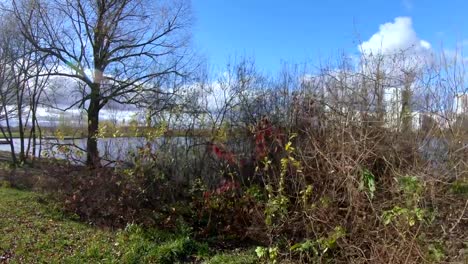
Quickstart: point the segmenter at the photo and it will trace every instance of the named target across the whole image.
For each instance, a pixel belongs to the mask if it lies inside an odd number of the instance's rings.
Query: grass
[[[246,251],[248,252],[226,253],[221,253],[214,256],[208,261],[205,263],[210,264],[235,264],[258,263],[258,260],[254,252]]]
[[[107,256],[112,254],[112,242],[114,238],[111,232],[90,227],[67,218],[42,196],[31,192],[21,191],[9,188],[0,188],[0,230],[0,253],[6,258],[11,258],[10,263],[58,263],[63,262],[78,263],[80,256],[88,256],[100,261],[105,261]],[[92,252],[97,246],[101,247],[97,255]]]
[[[110,230],[102,229],[82,223],[70,216],[63,214],[56,203],[41,194],[9,188],[4,182],[0,187],[0,262],[4,261],[8,263],[164,263],[237,263],[256,263],[255,254],[251,251],[231,252],[225,253],[212,251],[206,244],[195,241],[187,234],[175,234],[157,230],[145,230],[136,225],[130,225],[122,230]]]

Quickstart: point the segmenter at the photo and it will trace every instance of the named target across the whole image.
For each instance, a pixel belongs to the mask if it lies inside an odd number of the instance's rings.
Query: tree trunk
[[[414,74],[412,73],[405,73],[405,80],[404,87],[402,93],[401,99],[402,103],[401,116],[402,132],[406,134],[410,132],[412,128],[412,111],[411,107],[412,95],[411,86],[413,82],[414,78]]]
[[[25,140],[24,127],[22,117],[22,112],[19,108],[18,113],[19,113],[18,120],[18,126],[19,132],[20,146],[19,161],[22,162],[26,161],[25,148]]]
[[[24,162],[26,161],[25,148],[25,136],[24,132],[23,113],[23,101],[24,87],[23,87],[18,87],[16,92],[18,117],[18,125],[20,144],[19,162]],[[21,86],[25,85],[21,84]]]
[[[402,132],[406,134],[407,133],[411,131],[412,125],[412,120],[411,99],[411,91],[407,88],[405,88],[402,92],[402,104],[401,115]]]
[[[31,128],[30,141],[32,138],[32,154],[31,159],[34,161],[37,151],[36,144],[37,146],[37,136],[36,131],[37,117],[36,112],[37,112],[36,108],[36,104],[35,95],[33,95],[32,103],[31,107],[32,113],[31,124]],[[29,146],[28,149],[27,151],[29,151]]]
[[[96,87],[92,87],[90,102],[87,113],[88,115],[88,124],[87,147],[87,158],[86,163],[88,167],[93,168],[97,168],[101,166],[97,142],[99,123],[99,93],[97,92],[99,89],[99,85],[96,85]]]

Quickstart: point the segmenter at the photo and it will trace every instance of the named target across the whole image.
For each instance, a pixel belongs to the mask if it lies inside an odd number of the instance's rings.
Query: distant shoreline
[[[211,130],[204,129],[194,130],[169,130],[164,133],[159,137],[207,137],[213,134]],[[105,132],[101,138],[128,138],[143,137],[147,134],[145,130],[141,129],[140,131],[122,131],[115,135],[110,132]],[[67,133],[69,135],[57,136],[53,135],[53,132],[48,131],[46,136],[42,136],[42,139],[51,140],[61,140],[82,139],[86,139],[87,137],[86,133],[78,133],[74,135]],[[19,131],[12,131],[12,138],[16,139],[20,138]],[[0,140],[6,139],[0,132]],[[25,139],[29,137],[29,133],[24,134]]]

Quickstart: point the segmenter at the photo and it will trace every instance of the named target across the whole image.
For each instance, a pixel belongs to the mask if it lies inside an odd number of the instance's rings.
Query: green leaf
[[[373,199],[375,191],[376,191],[375,178],[375,177],[369,170],[365,169],[364,169],[362,173],[361,186],[364,186],[365,189],[367,189],[367,191],[371,199]]]
[[[262,258],[265,257],[266,253],[267,253],[267,249],[263,247],[259,246],[255,249],[256,255],[257,253],[258,258]]]

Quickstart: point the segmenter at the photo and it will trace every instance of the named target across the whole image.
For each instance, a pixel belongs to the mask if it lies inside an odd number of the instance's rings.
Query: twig
[[[460,216],[457,221],[456,221],[452,227],[449,231],[450,234],[460,222],[462,220],[463,216],[465,213],[466,209],[468,205],[468,198],[465,203],[464,209],[463,210]]]

